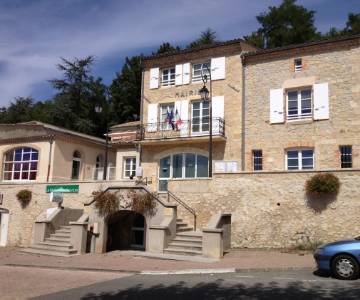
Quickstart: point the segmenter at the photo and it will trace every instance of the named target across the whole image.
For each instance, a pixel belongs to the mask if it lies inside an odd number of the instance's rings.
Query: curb
[[[235,268],[220,268],[216,269],[197,269],[177,270],[173,270],[165,271],[167,270],[161,271],[143,271],[139,274],[144,275],[183,275],[190,274],[218,274],[233,273],[237,272]]]

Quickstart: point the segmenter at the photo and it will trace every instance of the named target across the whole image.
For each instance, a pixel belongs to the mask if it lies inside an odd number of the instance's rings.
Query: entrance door
[[[145,250],[145,218],[141,215],[139,214],[138,213],[133,221],[133,225],[131,229],[132,233],[131,234],[131,247],[133,248]]]
[[[6,246],[7,242],[8,224],[9,218],[9,214],[7,213],[1,213],[0,211],[0,246]]]
[[[170,169],[171,163],[171,156],[167,156],[161,159],[160,158],[159,175],[159,191],[167,191],[168,185],[168,179],[169,179],[171,175],[170,173],[171,167]]]

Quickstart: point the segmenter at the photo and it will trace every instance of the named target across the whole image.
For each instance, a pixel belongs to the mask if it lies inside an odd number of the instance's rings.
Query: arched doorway
[[[107,221],[108,228],[107,247],[107,251],[122,250],[145,250],[146,232],[146,220],[142,215],[132,211],[122,210],[124,211],[119,211],[110,216]]]
[[[0,208],[0,246],[6,246],[7,244],[8,227],[9,217],[9,211],[6,209],[4,209]]]

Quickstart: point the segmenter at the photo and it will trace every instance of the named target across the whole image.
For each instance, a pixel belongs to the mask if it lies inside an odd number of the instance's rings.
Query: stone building
[[[69,246],[67,253],[84,252],[86,247],[95,252],[133,247],[153,252],[221,257],[225,249],[231,247],[289,247],[327,241],[359,235],[360,196],[358,190],[360,175],[359,149],[360,115],[360,35],[333,40],[328,40],[268,50],[260,50],[239,39],[197,49],[189,49],[147,57],[143,62],[143,73],[140,121],[117,125],[111,128],[110,169],[108,180],[103,181],[103,160],[99,157],[105,141],[39,123],[3,125],[1,129],[10,128],[0,142],[2,165],[0,188],[0,213],[4,224],[10,220],[7,237],[0,236],[0,244],[29,245],[31,241],[38,245],[51,245],[52,237],[67,235]],[[129,209],[121,209],[109,218],[101,218],[97,213],[91,195],[94,191],[102,190],[123,192],[137,189],[152,195],[157,202],[157,213],[152,216],[139,215]],[[335,197],[315,201],[305,194],[305,182],[315,174],[331,172],[339,178],[341,185],[339,194]],[[49,202],[49,195],[45,190],[49,184],[76,184],[79,188],[78,193],[64,194],[64,205],[68,210],[47,211],[56,204]],[[32,181],[32,170],[18,171],[8,166],[10,157],[15,157],[21,149],[21,156],[39,157],[36,181]],[[18,191],[25,188],[32,190],[34,198],[27,208],[21,209],[15,199]],[[212,129],[212,173],[209,175],[209,136]],[[211,92],[211,99],[202,99],[198,91],[205,85]],[[73,172],[81,175],[71,181]],[[210,123],[210,107],[212,107],[212,118]],[[25,181],[16,180],[24,176]],[[78,164],[79,153],[82,163]]]

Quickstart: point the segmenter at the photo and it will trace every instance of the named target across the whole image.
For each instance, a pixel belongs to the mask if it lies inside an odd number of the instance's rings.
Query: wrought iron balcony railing
[[[139,129],[137,137],[138,140],[165,139],[183,138],[207,136],[209,135],[209,118],[205,118],[201,119],[196,119],[181,121],[180,124],[171,124],[168,122],[163,122],[143,124]],[[213,136],[225,136],[225,121],[221,118],[212,118],[212,132]]]

